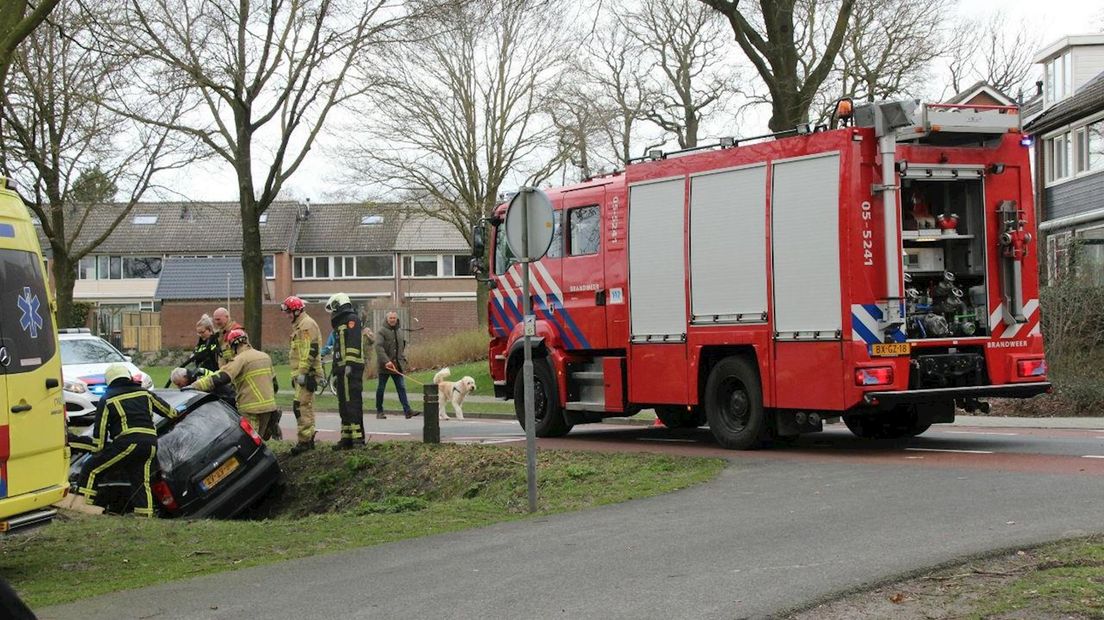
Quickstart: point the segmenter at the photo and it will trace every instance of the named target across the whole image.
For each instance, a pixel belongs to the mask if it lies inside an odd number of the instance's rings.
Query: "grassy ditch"
[[[469,528],[528,516],[524,451],[507,447],[398,442],[376,443],[346,453],[320,450],[293,458],[280,454],[288,482],[282,494],[258,508],[257,520],[221,521],[173,521],[104,516],[67,516],[29,535],[0,539],[0,571],[33,608],[171,580]],[[539,452],[540,514],[555,513],[661,494],[709,480],[725,466],[720,459],[676,458],[654,455],[543,451]]]
[[[841,620],[846,618],[881,617],[904,619],[957,618],[1104,618],[1104,537],[1095,537],[1066,541],[974,561],[839,599],[793,615],[790,620]]]

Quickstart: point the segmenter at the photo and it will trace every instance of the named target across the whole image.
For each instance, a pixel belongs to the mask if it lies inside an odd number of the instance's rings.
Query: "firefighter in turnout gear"
[[[319,328],[315,320],[306,313],[304,300],[296,296],[288,296],[281,306],[281,310],[292,318],[292,329],[290,339],[289,362],[295,394],[293,404],[293,411],[297,422],[298,432],[297,444],[291,450],[291,454],[297,454],[314,448],[314,439],[316,430],[313,404],[314,392],[317,387],[317,379],[322,373],[320,354],[321,337]]]
[[[365,443],[363,416],[362,394],[364,359],[361,342],[361,322],[347,294],[338,292],[327,301],[326,310],[331,313],[331,324],[336,335],[333,356],[333,370],[336,384],[341,422],[341,437],[334,449],[348,449]]]
[[[225,341],[233,353],[233,358],[221,368],[219,372],[200,378],[188,387],[209,393],[219,386],[232,382],[236,391],[236,405],[239,414],[246,419],[256,432],[263,436],[276,409],[272,362],[268,355],[252,348],[244,331],[240,329],[234,329],[226,334]]]
[[[135,492],[132,501],[136,515],[153,516],[153,501],[150,484],[151,471],[157,451],[157,435],[154,423],[154,413],[171,418],[177,413],[164,401],[134,382],[127,367],[121,364],[112,364],[105,370],[105,378],[108,388],[97,404],[92,437],[85,437],[69,434],[69,444],[72,449],[88,451],[93,455],[83,467],[78,480],[79,490],[91,504],[96,494],[95,486],[97,477],[114,468],[119,468],[126,473]]]

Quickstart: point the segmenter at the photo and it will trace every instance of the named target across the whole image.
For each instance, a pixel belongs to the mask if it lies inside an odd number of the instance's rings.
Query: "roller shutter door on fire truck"
[[[838,152],[796,159],[775,161],[773,165],[772,202],[772,247],[775,324],[774,329],[779,340],[838,340],[842,329],[839,214],[840,160]]]
[[[686,311],[686,269],[683,238],[685,209],[685,178],[670,179],[633,185],[630,189],[628,240],[631,333],[633,342],[681,342],[685,340],[687,320]]]
[[[759,323],[767,320],[766,208],[766,164],[700,174],[691,177],[690,234],[691,281],[691,317],[694,324]]]

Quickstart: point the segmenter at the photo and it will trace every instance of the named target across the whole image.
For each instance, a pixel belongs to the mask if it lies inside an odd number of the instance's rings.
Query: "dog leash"
[[[424,387],[426,384],[410,376],[396,370],[397,371],[387,371],[396,374],[397,374],[419,385]]]

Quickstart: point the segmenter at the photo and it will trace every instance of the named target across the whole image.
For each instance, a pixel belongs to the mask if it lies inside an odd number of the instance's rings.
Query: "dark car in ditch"
[[[158,517],[232,518],[244,512],[282,484],[282,473],[275,457],[255,429],[230,406],[215,395],[191,390],[155,390],[177,413],[175,420],[157,416],[155,422],[158,433],[157,462],[159,467],[151,482]],[[96,503],[109,512],[124,512],[135,491],[124,476],[109,475],[97,480]],[[75,483],[82,465],[89,455],[74,451],[70,472],[70,482]],[[93,432],[91,426],[84,434]]]

